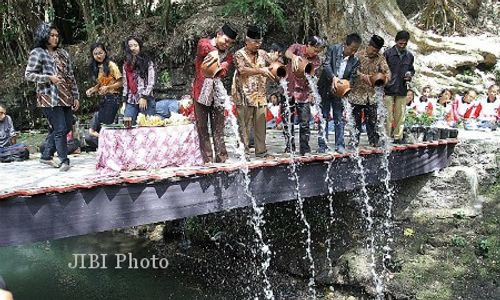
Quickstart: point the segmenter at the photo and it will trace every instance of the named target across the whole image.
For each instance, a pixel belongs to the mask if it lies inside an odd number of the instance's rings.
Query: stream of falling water
[[[318,91],[317,81],[318,81],[317,77],[306,74],[306,78],[309,84],[314,99],[314,103],[313,104],[318,114],[319,118],[318,134],[321,134],[320,138],[323,139],[323,140],[326,145],[326,132],[325,127],[326,123],[323,117],[321,103],[322,100],[320,95]]]
[[[361,186],[361,195],[359,195],[363,204],[362,213],[366,220],[367,244],[367,249],[369,252],[371,261],[370,268],[374,285],[377,293],[376,298],[378,300],[383,299],[383,286],[381,278],[376,269],[377,262],[376,257],[376,245],[375,241],[376,235],[373,216],[374,208],[370,203],[371,199],[368,193],[367,187],[366,176],[363,164],[364,158],[359,155],[359,142],[355,143],[356,129],[354,119],[352,113],[352,107],[346,96],[341,100],[344,102],[345,112],[347,119],[347,130],[350,134],[350,143],[354,150],[352,157],[356,163],[356,171],[359,175],[359,179]]]
[[[257,237],[257,243],[261,254],[264,260],[261,264],[260,270],[264,283],[264,293],[265,299],[275,299],[270,281],[267,275],[267,271],[271,262],[271,256],[272,254],[269,245],[265,242],[262,230],[262,227],[265,223],[263,215],[264,207],[258,205],[254,196],[250,189],[250,185],[251,181],[248,167],[245,155],[244,145],[241,141],[238,129],[237,119],[233,113],[232,106],[232,102],[221,80],[219,79],[214,79],[214,82],[217,86],[216,90],[220,93],[224,100],[224,107],[228,112],[228,117],[233,133],[236,138],[237,144],[232,143],[234,146],[239,159],[244,177],[244,192],[246,197],[251,200],[254,213],[251,220],[251,223]],[[257,294],[254,299],[260,299]]]
[[[374,96],[377,104],[377,112],[378,120],[377,131],[380,137],[381,146],[384,150],[384,153],[382,157],[382,167],[385,171],[385,175],[383,179],[385,191],[383,198],[384,202],[382,207],[385,207],[385,217],[383,223],[383,229],[385,244],[383,247],[383,271],[381,275],[382,281],[387,278],[388,271],[387,266],[392,259],[392,251],[393,235],[392,231],[393,227],[393,215],[394,189],[392,185],[390,184],[391,174],[389,167],[389,157],[391,153],[391,144],[385,130],[385,126],[387,114],[387,110],[384,103],[384,87],[375,87],[375,92]]]
[[[329,222],[327,222],[326,226],[328,237],[325,242],[327,246],[326,253],[327,262],[328,270],[328,275],[331,276],[333,275],[333,262],[330,255],[332,244],[331,246],[331,241],[333,233],[332,229],[335,221],[333,205],[334,183],[333,179],[330,175],[333,164],[335,160],[335,156],[328,164],[325,180],[328,189],[328,193],[327,200],[328,198],[329,216]]]
[[[329,221],[326,225],[327,232],[329,233],[327,238],[325,242],[327,246],[326,253],[327,263],[329,272],[329,276],[333,274],[333,262],[330,254],[332,245],[331,244],[331,236],[330,232],[334,224],[333,195],[334,191],[334,183],[333,178],[330,177],[331,167],[332,169],[334,158],[329,163],[327,168],[325,181],[327,185],[328,189],[328,194],[327,198],[329,202],[329,209],[330,217]],[[322,100],[320,95],[318,91],[317,82],[317,78],[306,73],[306,78],[309,84],[314,100],[313,104],[318,114],[319,118],[318,134],[320,135],[319,138],[323,139],[324,143],[327,143],[326,131],[325,129],[326,123],[323,117],[321,104]]]
[[[310,265],[309,269],[311,274],[308,284],[309,293],[311,298],[316,299],[315,278],[315,267],[311,246],[312,242],[311,235],[311,230],[309,222],[308,222],[303,209],[304,204],[304,200],[301,195],[300,191],[299,176],[297,170],[297,165],[295,161],[293,151],[290,151],[291,155],[290,171],[292,176],[293,177],[289,178],[295,182],[295,190],[297,197],[297,203],[298,205],[297,209],[301,220],[304,224],[306,231],[307,236],[306,241],[306,257],[309,261]],[[280,85],[283,89],[285,98],[284,109],[285,107],[285,114],[290,117],[290,120],[285,120],[290,123],[290,126],[294,126],[294,122],[293,117],[290,110],[289,103],[290,98],[288,94],[288,85],[285,79],[280,79]],[[290,148],[288,149],[292,149],[289,141]],[[291,141],[291,138],[287,140]]]

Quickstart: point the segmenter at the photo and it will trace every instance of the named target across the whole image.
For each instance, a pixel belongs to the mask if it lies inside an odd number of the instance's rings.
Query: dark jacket
[[[343,52],[344,48],[343,44],[337,44],[330,46],[327,50],[325,60],[323,64],[323,70],[321,74],[320,78],[318,82],[318,86],[319,92],[323,100],[333,97],[336,98],[340,98],[331,94],[331,85],[333,77],[338,75],[339,68],[341,63],[343,59]],[[357,77],[357,70],[359,66],[359,59],[353,55],[349,57],[342,79],[348,79],[353,87]]]
[[[383,53],[385,57],[391,72],[391,79],[385,87],[385,91],[386,95],[391,96],[406,96],[407,92],[407,88],[406,81],[402,78],[404,78],[406,72],[410,72],[412,76],[415,74],[414,63],[414,58],[413,54],[406,50],[401,59],[395,46],[394,46]]]

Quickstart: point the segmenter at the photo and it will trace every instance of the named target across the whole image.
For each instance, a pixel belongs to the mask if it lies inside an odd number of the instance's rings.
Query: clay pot
[[[314,65],[306,59],[305,58],[301,58],[298,62],[298,66],[297,71],[294,71],[294,73],[297,77],[301,78],[305,78],[306,76],[304,75],[308,74],[312,76],[313,74],[314,76]]]
[[[280,63],[281,62],[274,61],[276,62],[271,63],[269,67],[269,69],[276,79],[277,80],[284,78],[287,76],[286,66]]]
[[[386,75],[383,73],[377,72],[379,73],[375,73],[370,76],[370,81],[372,85],[373,86],[377,87],[380,86],[384,86],[386,83]]]
[[[350,91],[351,90],[350,83],[348,80],[344,79],[340,79],[335,82],[335,90],[334,94],[339,97],[343,97],[347,95]]]
[[[207,64],[207,63],[204,62],[202,63],[201,68],[202,73],[205,77],[212,78],[216,77],[218,74],[222,69],[220,66],[220,62],[217,60],[215,60]]]

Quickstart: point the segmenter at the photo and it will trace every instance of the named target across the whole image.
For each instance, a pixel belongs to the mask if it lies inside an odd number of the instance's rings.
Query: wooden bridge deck
[[[0,246],[13,245],[85,234],[217,212],[251,205],[250,200],[245,197],[241,168],[248,167],[251,180],[250,188],[258,204],[271,203],[296,199],[294,182],[289,179],[291,163],[297,163],[301,195],[306,198],[328,194],[328,187],[325,182],[328,165],[332,163],[329,176],[335,179],[334,192],[347,191],[360,187],[354,170],[355,162],[350,154],[341,155],[334,153],[329,154],[294,157],[277,156],[275,160],[270,161],[254,160],[244,164],[234,160],[225,164],[215,164],[209,167],[167,168],[161,170],[124,172],[117,177],[103,176],[96,173],[94,156],[87,154],[72,158],[75,167],[67,173],[60,174],[58,170],[41,167],[36,160],[4,165],[0,171],[3,183],[0,193]],[[447,167],[457,139],[448,139],[439,141],[394,147],[389,157],[389,167],[394,181],[431,172]],[[361,150],[368,185],[380,183],[384,171],[380,167],[383,150],[370,148]],[[43,172],[34,173],[33,169],[43,169]],[[273,147],[282,147],[278,141]]]

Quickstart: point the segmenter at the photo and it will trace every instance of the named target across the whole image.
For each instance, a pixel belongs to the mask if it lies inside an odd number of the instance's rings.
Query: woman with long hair
[[[79,95],[77,86],[73,71],[73,65],[68,52],[59,47],[60,40],[59,31],[56,27],[48,23],[43,23],[39,25],[34,34],[34,46],[29,55],[28,63],[25,72],[25,79],[36,83],[37,106],[41,108],[49,123],[49,133],[46,139],[47,146],[42,154],[40,162],[60,169],[60,171],[67,171],[70,167],[70,162],[67,156],[68,152],[66,137],[67,133],[71,131],[73,118],[73,111],[79,109]],[[53,155],[57,151],[60,163],[53,162]]]
[[[155,100],[153,96],[153,89],[155,82],[155,72],[153,63],[149,57],[145,54],[142,41],[136,37],[131,36],[127,38],[124,44],[124,48],[125,56],[123,68],[123,93],[126,103],[124,117],[131,117],[133,124],[135,124],[138,113],[141,112],[147,115],[155,115]]]
[[[101,98],[99,105],[99,123],[106,124],[111,124],[114,122],[118,109],[119,95],[120,89],[122,86],[122,75],[117,65],[109,59],[108,53],[103,43],[93,43],[90,48],[90,53],[91,57],[89,65],[92,80],[97,84],[86,91],[87,96],[99,95]]]

